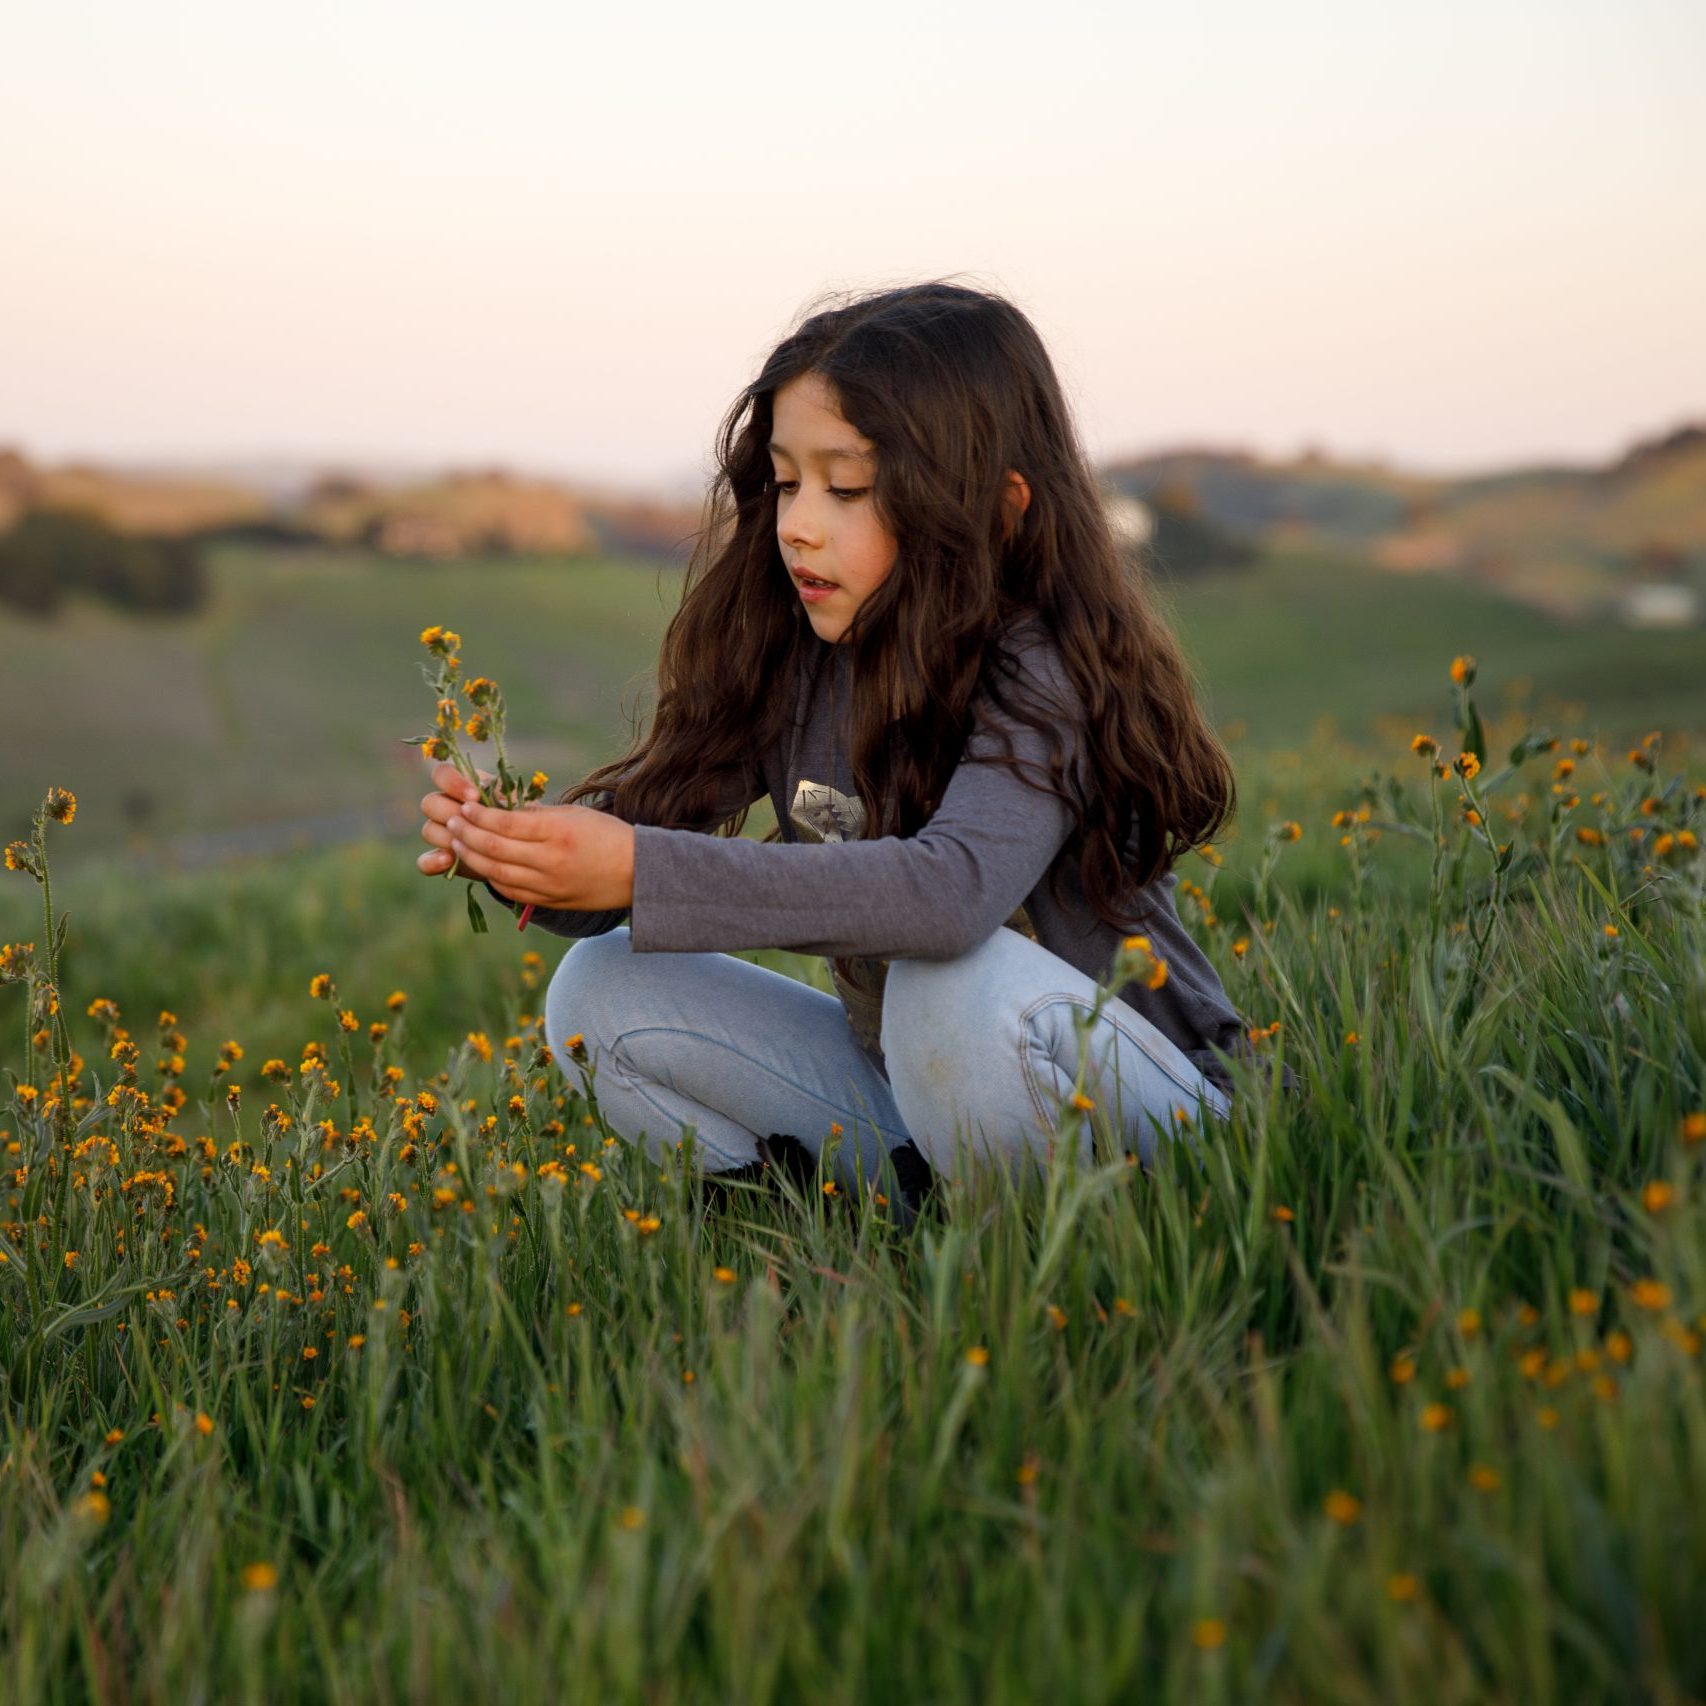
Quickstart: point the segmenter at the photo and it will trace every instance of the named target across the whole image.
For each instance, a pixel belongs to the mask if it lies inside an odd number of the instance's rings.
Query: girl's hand
[[[449,870],[454,862],[448,830],[449,821],[457,815],[463,803],[470,801],[478,803],[479,795],[473,784],[449,762],[440,762],[434,765],[431,775],[435,790],[421,800],[421,809],[427,821],[422,826],[421,837],[442,851],[430,851],[419,856],[417,866],[424,874],[440,876]],[[488,786],[496,779],[488,773],[477,770],[481,783]]]
[[[423,798],[423,836],[435,850],[420,855],[417,866],[427,874],[443,874],[454,860],[458,870],[490,882],[498,893],[515,902],[558,910],[601,911],[632,905],[635,830],[628,823],[588,806],[535,804],[508,811],[479,804],[474,786],[445,763],[432,773],[440,792]]]

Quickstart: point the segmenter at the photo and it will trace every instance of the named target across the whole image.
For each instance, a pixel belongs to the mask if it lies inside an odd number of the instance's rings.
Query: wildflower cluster
[[[423,629],[418,638],[433,661],[423,662],[421,670],[435,701],[434,727],[427,735],[409,737],[404,744],[419,746],[431,760],[448,761],[477,788],[482,803],[507,808],[542,799],[550,778],[539,769],[524,777],[511,763],[505,745],[506,709],[502,691],[494,679],[484,676],[461,678],[460,635],[438,624]],[[476,744],[492,743],[495,752],[496,778],[487,777],[474,763],[463,745],[463,739]],[[475,894],[475,883],[467,884],[467,903],[471,927],[482,934],[487,928]],[[454,861],[445,876],[453,879],[458,873]]]
[[[1421,805],[1401,777],[1375,775],[1358,786],[1353,803],[1335,812],[1332,822],[1352,860],[1353,882],[1360,891],[1363,846],[1384,831],[1418,841],[1431,848],[1430,917],[1436,935],[1448,925],[1467,938],[1475,958],[1484,956],[1491,931],[1507,903],[1541,879],[1558,880],[1575,869],[1589,886],[1624,897],[1628,913],[1662,906],[1692,917],[1706,895],[1706,861],[1701,858],[1706,828],[1706,786],[1690,785],[1680,772],[1660,777],[1661,732],[1650,732],[1629,752],[1615,757],[1584,735],[1565,740],[1545,728],[1525,727],[1497,763],[1472,691],[1477,671],[1475,658],[1460,655],[1450,665],[1455,738],[1447,744],[1428,731],[1414,734],[1409,749],[1425,764],[1429,785]]]
[[[433,1306],[427,1259],[435,1246],[477,1240],[510,1260],[525,1239],[562,1244],[564,1214],[596,1214],[647,1242],[667,1224],[656,1208],[628,1206],[601,1164],[616,1144],[597,1109],[590,1061],[578,1035],[559,1044],[582,1078],[579,1090],[565,1084],[545,1043],[543,1014],[523,1009],[502,1037],[474,1030],[441,1068],[413,1080],[402,1058],[408,995],[394,990],[371,1022],[343,1002],[332,974],[315,973],[304,990],[326,1017],[294,1061],[272,1056],[252,1067],[235,1037],[209,1043],[206,1071],[189,1091],[191,1041],[170,1009],[133,1031],[116,1001],[97,995],[83,1010],[100,1035],[85,1057],[70,1046],[51,968],[30,941],[0,946],[0,983],[25,985],[31,1013],[64,1051],[51,1070],[13,1086],[0,1180],[0,1324],[41,1331],[91,1315],[119,1344],[157,1337],[162,1368],[191,1373],[191,1347],[216,1332],[226,1350],[276,1357],[288,1345],[290,1401],[310,1411],[346,1366],[382,1339],[406,1355],[415,1323]],[[56,801],[50,795],[29,846],[32,873],[46,890],[50,877],[39,825]],[[523,995],[541,987],[544,962],[529,949],[517,968]],[[64,921],[50,918],[47,939],[59,944]]]

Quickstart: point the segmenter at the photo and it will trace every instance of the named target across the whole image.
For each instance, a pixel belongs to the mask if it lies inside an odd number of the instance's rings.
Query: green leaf
[[[478,934],[489,933],[489,926],[475,894],[475,884],[470,881],[467,886],[467,905],[471,929]]]
[[[44,1317],[37,1325],[34,1336],[43,1344],[65,1332],[109,1320],[125,1309],[139,1293],[163,1283],[160,1279],[147,1279],[113,1289],[109,1287],[88,1304],[68,1307],[51,1316]]]
[[[1465,700],[1464,750],[1471,752],[1480,760],[1485,761],[1486,753],[1486,736],[1478,713],[1472,701]]]

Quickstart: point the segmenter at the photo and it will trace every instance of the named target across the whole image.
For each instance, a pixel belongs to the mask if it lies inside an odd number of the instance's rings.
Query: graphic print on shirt
[[[800,779],[788,815],[800,841],[820,844],[849,842],[863,839],[866,817],[864,802],[827,784]],[[832,979],[856,1039],[880,1060],[880,1033],[883,991],[890,961],[883,957],[850,956],[829,958]],[[1038,937],[1026,908],[1021,904],[1004,924],[1036,942]]]

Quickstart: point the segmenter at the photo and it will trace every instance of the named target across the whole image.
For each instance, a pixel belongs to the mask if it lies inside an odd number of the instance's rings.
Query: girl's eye
[[[840,488],[831,486],[827,488],[831,495],[843,502],[851,502],[868,494],[871,488]],[[797,490],[798,482],[793,480],[785,481],[773,478],[767,482],[767,489],[774,494],[790,494]]]

